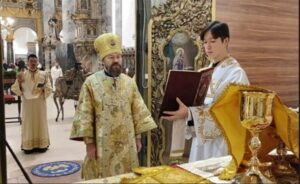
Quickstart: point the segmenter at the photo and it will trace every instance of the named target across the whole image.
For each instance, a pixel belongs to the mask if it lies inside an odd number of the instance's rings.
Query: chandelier
[[[1,17],[0,16],[0,21],[1,25],[5,28],[9,28],[13,25],[14,21],[14,19],[10,17],[6,17],[6,19],[4,19]]]
[[[10,17],[6,17],[6,18],[0,16],[0,29],[1,34],[3,34],[2,36],[7,37],[7,39],[13,39],[13,29],[14,31],[13,25],[15,20],[14,19]],[[1,38],[4,39],[3,37]]]

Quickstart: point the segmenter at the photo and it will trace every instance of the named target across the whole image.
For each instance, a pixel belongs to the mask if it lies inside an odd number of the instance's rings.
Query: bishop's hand
[[[90,143],[86,145],[87,157],[91,159],[96,159],[96,145],[94,143]]]
[[[20,83],[24,82],[24,76],[23,72],[21,72],[17,74],[16,78],[18,82],[18,83],[22,84]]]
[[[136,138],[136,142],[137,152],[141,152],[140,151],[142,147],[141,138]]]
[[[163,114],[165,114],[168,116],[163,116],[160,118],[171,121],[182,119],[186,119],[188,116],[188,108],[177,96],[176,100],[179,105],[179,106],[178,110],[174,111],[163,111]]]

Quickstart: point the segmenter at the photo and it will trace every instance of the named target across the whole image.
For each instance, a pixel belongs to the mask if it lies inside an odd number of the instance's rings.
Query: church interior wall
[[[251,84],[265,87],[278,93],[282,101],[288,106],[295,107],[299,106],[299,57],[298,51],[299,47],[299,10],[298,5],[299,1],[295,0],[279,1],[268,0],[262,1],[242,0],[244,1],[234,0],[223,1],[221,0],[215,0],[216,7],[215,12],[215,19],[226,22],[229,24],[231,34],[230,49],[231,54],[238,60],[245,69],[249,77]],[[162,4],[167,0],[151,0],[151,6],[157,6]]]
[[[62,3],[62,20],[63,24],[61,32],[58,34],[61,36],[60,38],[63,43],[70,43],[74,42],[75,38],[75,29],[76,31],[75,23],[73,22],[68,14],[73,13],[75,13],[75,1],[71,0],[63,0]]]
[[[113,25],[112,32],[118,34],[116,35],[120,35],[120,36],[123,41],[122,36],[122,14],[123,10],[122,5],[122,0],[112,0],[112,5],[113,3],[112,10],[112,19]]]
[[[226,1],[216,0],[216,11],[215,19],[228,22],[231,30],[231,41],[230,48],[232,55],[238,59],[245,69],[249,76],[250,80],[253,85],[263,86],[277,92],[281,98],[288,106],[297,107],[299,102],[298,96],[299,90],[298,77],[299,73],[298,68],[298,62],[299,58],[298,51],[299,27],[298,4],[298,0],[277,1],[267,0],[258,2],[254,2],[250,0],[245,0],[241,2],[237,0],[230,0]],[[131,46],[135,44],[135,26],[135,19],[125,19],[124,14],[128,12],[130,5],[135,1],[131,0],[125,3],[120,0],[109,1],[101,0],[105,2],[102,8],[103,20],[105,27],[101,31],[111,32],[116,29],[123,39],[124,46]],[[55,9],[55,5],[54,1],[38,1],[42,3],[43,36],[49,33],[48,21]],[[72,22],[69,20],[64,24],[62,34],[62,43],[73,43],[75,35],[74,23],[72,29],[65,29]],[[157,6],[163,4],[166,0],[151,0],[151,5]],[[112,26],[113,19],[112,14],[112,2],[114,2],[116,16],[114,22]],[[70,5],[71,0],[62,0],[62,12],[65,8],[66,4]],[[63,11],[63,21],[68,17]],[[133,7],[130,11],[134,16],[135,9]],[[43,62],[43,58],[40,58],[41,62]]]
[[[135,45],[136,26],[135,15],[136,13],[135,8],[136,10],[135,0],[127,0],[126,3],[122,3],[122,9],[125,11],[122,11],[122,42],[125,47],[134,47]]]
[[[249,0],[215,0],[216,6],[214,18],[218,20],[226,22],[229,24],[231,34],[230,47],[230,52],[240,63],[246,71],[249,77],[251,84],[263,87],[277,92],[279,96],[286,105],[292,107],[299,107],[299,15],[298,0],[284,0],[286,1],[274,0],[255,1]],[[127,10],[130,11],[130,18],[134,17],[136,12],[134,8],[129,9],[136,0],[123,1],[121,0],[98,0],[105,1],[105,7],[98,7],[99,13],[102,12],[105,28],[99,27],[100,35],[105,29],[105,32],[114,32],[118,34],[122,37],[123,46],[128,47],[134,46],[136,37],[136,24],[135,19],[129,19],[125,14]],[[75,25],[70,18],[66,21],[67,14],[64,10],[64,6],[68,6],[75,0],[62,0],[63,4],[63,18],[66,23],[62,32],[62,42],[57,45],[55,50],[56,58],[64,70],[73,67],[75,59],[73,43],[75,39]],[[49,30],[48,21],[54,12],[54,1],[43,1],[43,35],[49,34]],[[151,0],[152,4],[157,6],[167,0]],[[16,58],[26,56],[16,53]],[[103,8],[100,12],[99,8]],[[97,58],[92,59],[97,61]]]
[[[49,19],[55,14],[55,6],[54,1],[44,1],[42,2],[42,6],[43,22],[44,22],[43,27],[44,35],[50,34],[49,33],[49,28],[48,23],[47,25]]]
[[[252,85],[262,86],[268,89],[276,91],[281,99],[286,105],[294,108],[299,106],[299,35],[299,1],[295,0],[288,0],[284,1],[276,0],[266,0],[262,1],[242,0],[216,0],[216,19],[228,23],[230,28],[231,36],[230,47],[230,52],[240,63],[246,71]]]

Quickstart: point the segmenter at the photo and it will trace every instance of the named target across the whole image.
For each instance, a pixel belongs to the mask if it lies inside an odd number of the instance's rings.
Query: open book
[[[202,68],[200,71],[175,70],[169,70],[168,78],[166,84],[165,92],[160,110],[160,116],[162,116],[164,111],[173,111],[177,110],[179,106],[176,100],[176,97],[180,98],[181,101],[187,106],[199,106],[203,104],[211,79],[213,71],[213,67]]]

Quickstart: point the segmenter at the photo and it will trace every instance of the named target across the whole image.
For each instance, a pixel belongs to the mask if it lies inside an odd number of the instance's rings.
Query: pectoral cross
[[[116,79],[117,78],[113,77],[113,87],[115,91],[116,89]]]

